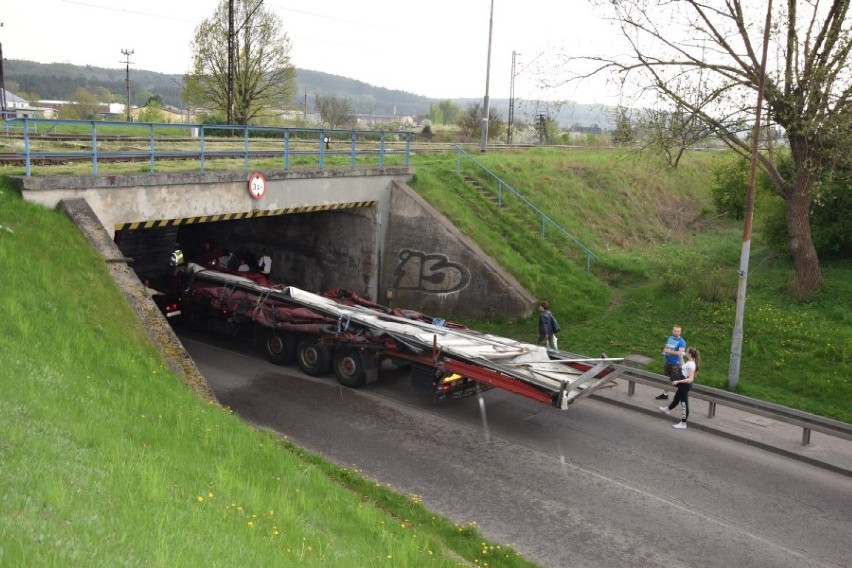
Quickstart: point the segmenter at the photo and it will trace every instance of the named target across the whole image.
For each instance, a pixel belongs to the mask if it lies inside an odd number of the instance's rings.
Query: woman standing
[[[700,353],[696,348],[691,347],[686,350],[685,355],[687,360],[680,369],[680,378],[673,380],[671,384],[677,386],[675,395],[670,405],[658,407],[662,413],[668,414],[674,409],[677,404],[681,404],[682,412],[681,421],[672,426],[677,429],[686,429],[689,412],[688,395],[698,371],[700,364]]]

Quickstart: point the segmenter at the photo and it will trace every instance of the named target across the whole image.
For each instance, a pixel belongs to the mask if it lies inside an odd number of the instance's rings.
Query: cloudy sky
[[[291,58],[296,67],[344,76],[379,86],[436,98],[483,97],[486,88],[491,0],[321,0],[317,1],[267,0],[263,6],[277,14],[292,42]],[[190,43],[199,22],[212,16],[220,0],[78,0],[6,0],[0,8],[0,38],[5,59],[23,59],[46,63],[57,62],[123,69],[125,58],[121,50],[132,50],[131,68],[170,73],[186,73],[191,59]],[[572,71],[558,63],[561,54],[578,54],[610,48],[618,37],[587,0],[494,0],[489,87],[490,98],[509,98],[512,71],[512,51],[516,52],[515,94],[518,98],[568,99],[586,103],[614,104],[617,93],[602,81],[552,88],[541,88],[540,76],[556,82]]]

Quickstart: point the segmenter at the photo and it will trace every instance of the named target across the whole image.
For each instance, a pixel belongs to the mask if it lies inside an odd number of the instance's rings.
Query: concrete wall
[[[438,317],[516,318],[529,315],[534,309],[536,299],[474,243],[459,231],[441,214],[404,184],[394,183],[391,199],[391,210],[382,259],[381,276],[382,298],[392,297],[394,305],[414,309]]]
[[[416,310],[438,317],[518,318],[531,314],[536,300],[521,285],[406,185],[414,169],[399,167],[380,169],[263,172],[268,182],[265,197],[253,200],[247,189],[248,172],[230,172],[84,177],[18,178],[23,198],[52,207],[69,200],[83,198],[111,237],[121,228],[119,242],[128,235],[144,249],[145,232],[126,225],[148,222],[155,227],[177,227],[176,240],[191,256],[206,240],[235,252],[258,255],[265,246],[273,258],[272,279],[315,292],[344,287],[377,302]]]

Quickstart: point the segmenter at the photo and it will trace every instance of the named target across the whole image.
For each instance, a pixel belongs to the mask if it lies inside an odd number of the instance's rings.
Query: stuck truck
[[[410,367],[412,385],[430,390],[435,400],[458,398],[495,387],[563,410],[617,377],[627,369],[614,358],[589,359],[562,352],[548,351],[545,347],[476,331],[465,326],[409,310],[393,309],[374,303],[346,290],[331,290],[322,294],[316,294],[291,286],[278,285],[258,274],[239,273],[222,268],[214,262],[205,264],[189,263],[181,272],[183,280],[182,316],[194,325],[227,326],[249,330],[258,339],[267,359],[282,366],[296,362],[303,372],[316,376],[332,372],[342,386],[357,388],[377,380],[383,366]]]

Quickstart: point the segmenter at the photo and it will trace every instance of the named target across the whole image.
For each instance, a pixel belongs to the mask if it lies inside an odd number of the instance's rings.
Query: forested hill
[[[45,64],[22,60],[6,60],[4,67],[5,83],[9,91],[29,93],[46,100],[67,100],[78,86],[92,91],[103,88],[115,94],[122,95],[126,92],[126,67],[108,68],[57,63]],[[420,95],[377,87],[356,80],[315,71],[298,69],[297,76],[299,91],[293,105],[303,107],[306,92],[311,108],[315,94],[328,94],[348,98],[357,113],[393,114],[408,115],[425,115],[434,100]],[[134,104],[143,104],[151,94],[160,95],[166,104],[181,108],[185,106],[181,99],[182,75],[161,73],[130,68]]]
[[[68,100],[79,86],[96,93],[101,87],[123,99],[126,92],[126,67],[107,68],[59,63],[46,64],[23,60],[4,60],[4,80],[6,89],[16,94],[25,93],[41,100]],[[425,116],[432,105],[440,100],[402,91],[373,86],[358,80],[316,71],[297,69],[298,91],[292,106],[303,110],[306,96],[309,110],[314,108],[314,99],[317,94],[332,95],[348,99],[356,114]],[[182,108],[187,107],[181,99],[183,75],[136,69],[130,66],[133,104],[143,106],[151,95],[159,95],[167,105]],[[578,124],[584,126],[605,125],[611,120],[610,111],[597,105],[572,104],[569,112],[564,112],[556,119],[565,125]],[[532,115],[541,112],[534,104],[517,101],[514,119],[532,121]],[[491,98],[490,105],[505,119],[508,113],[508,99]],[[452,100],[464,109],[473,103],[481,103],[482,99],[468,98]]]

